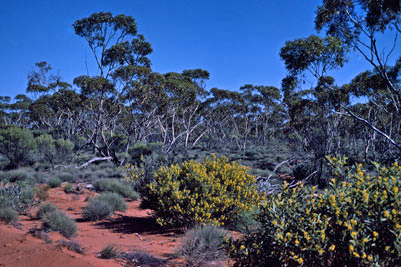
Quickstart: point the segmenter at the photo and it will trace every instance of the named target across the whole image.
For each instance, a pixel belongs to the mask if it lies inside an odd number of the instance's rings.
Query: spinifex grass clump
[[[269,196],[258,217],[261,226],[259,230],[232,244],[231,255],[236,261],[238,266],[292,265],[319,266],[397,266],[401,260],[401,167],[396,162],[389,168],[381,167],[376,163],[376,175],[370,175],[365,172],[360,164],[350,168],[344,168],[344,159],[328,158],[334,168],[336,175],[342,174],[342,181],[331,179],[330,188],[322,192],[317,191],[315,187],[305,187],[301,184],[293,189],[284,184],[282,193]]]
[[[155,210],[155,215],[159,224],[178,225],[192,226],[196,224],[204,224],[208,223],[218,225],[225,225],[231,223],[237,219],[243,212],[251,210],[257,206],[263,197],[258,193],[256,184],[255,177],[249,174],[247,168],[235,162],[230,163],[226,157],[217,158],[213,156],[205,159],[201,162],[187,161],[179,165],[172,165],[169,167],[161,167],[154,175],[154,181],[147,185],[146,189],[143,195],[143,202],[144,206],[149,207]]]

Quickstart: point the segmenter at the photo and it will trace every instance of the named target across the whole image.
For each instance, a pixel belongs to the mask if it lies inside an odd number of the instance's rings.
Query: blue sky
[[[33,70],[35,62],[45,60],[68,82],[72,83],[74,77],[86,74],[85,61],[86,57],[92,75],[96,74],[93,58],[84,40],[75,35],[72,25],[75,20],[86,17],[95,12],[104,11],[133,16],[137,22],[138,30],[152,45],[154,51],[151,57],[153,70],[157,72],[180,72],[185,69],[200,68],[208,70],[211,75],[206,88],[216,87],[223,89],[237,90],[240,86],[249,83],[257,85],[271,85],[280,87],[280,83],[286,72],[284,66],[279,57],[279,51],[286,41],[304,37],[314,34],[314,14],[321,1],[307,0],[197,0],[116,0],[112,1],[96,0],[67,1],[35,0],[0,0],[0,16],[2,20],[0,27],[1,48],[0,53],[0,95],[14,96],[20,93],[25,93],[27,74]],[[369,67],[362,58],[354,55],[347,66],[334,74],[338,84],[349,82],[351,78]]]

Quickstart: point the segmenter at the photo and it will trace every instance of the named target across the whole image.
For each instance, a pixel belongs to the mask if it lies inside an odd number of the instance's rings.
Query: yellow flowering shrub
[[[147,185],[142,195],[143,199],[143,206],[154,209],[157,222],[162,225],[179,225],[191,226],[197,224],[204,224],[225,225],[230,223],[244,212],[252,210],[255,206],[259,204],[262,197],[257,190],[256,181],[255,177],[249,174],[247,168],[235,162],[230,163],[226,157],[217,158],[214,155],[205,159],[201,162],[189,161],[184,162],[180,165],[172,165],[168,167],[162,167],[154,173],[154,181]]]
[[[276,195],[269,195],[257,219],[261,224],[261,228],[256,232],[251,234],[240,240],[231,243],[231,256],[237,261],[236,266],[268,266],[265,264],[319,266],[398,266],[401,261],[401,192],[401,168],[397,162],[387,169],[374,162],[375,172],[367,173],[360,164],[350,167],[344,167],[346,161],[342,158],[328,157],[329,161],[333,166],[334,173],[346,175],[341,180],[331,179],[329,188],[319,192],[315,187],[306,187],[301,184],[290,189],[288,184],[284,184],[282,192]]]

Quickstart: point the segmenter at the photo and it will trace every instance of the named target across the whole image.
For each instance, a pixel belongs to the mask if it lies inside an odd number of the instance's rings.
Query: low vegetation
[[[59,210],[55,210],[55,211],[45,213],[42,218],[43,228],[48,229],[59,232],[63,235],[68,238],[75,236],[77,230],[77,226],[74,220],[69,217],[63,212]]]
[[[7,223],[14,223],[18,221],[18,214],[14,209],[10,208],[0,208],[0,221],[3,221]]]
[[[181,245],[178,250],[179,255],[183,257],[189,266],[210,266],[210,263],[219,261],[223,260],[227,258],[225,245],[228,237],[226,231],[218,227],[209,225],[196,227],[186,232]]]
[[[90,221],[94,221],[104,219],[110,216],[113,212],[113,210],[109,203],[103,200],[98,198],[93,198],[95,199],[90,199],[87,205],[83,208],[83,212],[82,214],[83,218]]]
[[[117,257],[119,254],[119,250],[114,246],[116,245],[109,244],[100,251],[99,256],[101,258],[105,259],[109,259]]]

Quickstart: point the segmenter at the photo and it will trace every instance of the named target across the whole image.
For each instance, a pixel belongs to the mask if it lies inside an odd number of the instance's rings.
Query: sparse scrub
[[[84,254],[84,250],[82,246],[78,243],[70,240],[60,240],[58,243],[59,246],[65,247],[69,250],[80,254]]]
[[[90,199],[87,205],[83,209],[83,218],[90,221],[94,221],[103,219],[108,217],[112,214],[113,210],[111,206],[105,201],[97,198],[93,198],[95,199]]]
[[[80,192],[76,190],[72,184],[68,183],[67,182],[64,186],[64,192],[67,194],[80,194]]]
[[[109,259],[117,257],[119,253],[118,249],[115,246],[115,245],[110,244],[108,245],[100,251],[100,253],[99,257],[105,259]]]
[[[33,204],[34,200],[34,194],[33,190],[29,185],[23,184],[14,184],[7,186],[0,186],[0,208],[11,208],[15,210],[20,213],[23,212]]]
[[[60,233],[66,237],[69,238],[75,235],[77,230],[77,226],[74,220],[70,218],[63,212],[59,210],[56,210],[56,211],[45,213],[46,214],[42,217],[43,227],[46,228],[56,231]]]
[[[127,253],[123,252],[120,255],[120,257],[128,260],[134,264],[134,266],[139,266],[156,267],[160,267],[165,265],[165,260],[159,259],[145,252],[131,252]]]
[[[76,177],[69,173],[62,173],[58,175],[58,178],[63,182],[73,183],[77,181]]]
[[[7,223],[14,223],[18,221],[18,213],[14,210],[11,208],[0,208],[0,221],[3,221]]]
[[[111,192],[105,192],[95,198],[108,203],[114,212],[115,211],[122,211],[122,212],[127,210],[127,205],[123,197],[122,198],[119,194]]]
[[[48,186],[51,188],[56,188],[61,186],[61,182],[59,178],[55,177],[51,178],[50,178],[48,182]]]
[[[225,246],[227,235],[226,231],[222,229],[215,226],[207,225],[205,226],[200,226],[188,231],[184,237],[183,242],[178,251],[179,254],[184,257],[186,261],[189,266],[210,266],[209,264],[212,262],[224,260],[226,257],[226,252]]]
[[[38,196],[39,201],[45,201],[49,197],[48,190],[49,189],[48,185],[40,185],[35,187],[35,194],[37,198]]]
[[[116,193],[124,197],[129,198],[133,200],[137,200],[139,198],[139,194],[132,189],[129,184],[124,184],[118,180],[116,179],[102,179],[95,181],[94,186],[96,191],[101,192],[106,192],[104,191],[112,192]]]
[[[37,218],[41,219],[48,213],[53,212],[57,210],[58,210],[57,206],[51,203],[43,203],[39,208],[36,215]]]

